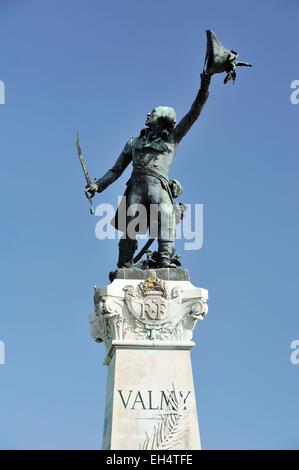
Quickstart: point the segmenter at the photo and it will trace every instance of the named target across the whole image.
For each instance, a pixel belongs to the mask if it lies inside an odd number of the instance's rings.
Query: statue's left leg
[[[150,235],[153,237],[157,235],[158,241],[158,254],[157,267],[161,268],[168,267],[178,267],[170,261],[174,253],[175,221],[173,204],[167,191],[160,185],[154,185],[150,188],[152,189],[151,200],[151,225],[154,221],[154,227],[156,224],[157,230],[157,234]]]
[[[166,240],[158,239],[158,252],[157,267],[160,268],[176,268],[177,264],[171,263],[171,259],[173,256],[175,250],[173,241],[169,240]]]

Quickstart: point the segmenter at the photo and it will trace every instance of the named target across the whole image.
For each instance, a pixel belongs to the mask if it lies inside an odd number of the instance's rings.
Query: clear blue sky
[[[214,77],[208,102],[201,118],[179,147],[171,176],[180,178],[185,190],[184,201],[204,203],[204,244],[202,250],[182,252],[185,267],[189,267],[193,284],[210,289],[210,311],[206,320],[198,325],[195,335],[197,346],[192,354],[203,448],[207,449],[254,448],[299,448],[299,367],[290,363],[290,342],[299,338],[298,303],[298,182],[299,178],[298,135],[299,106],[290,103],[290,82],[299,78],[298,59],[298,0],[209,0],[162,0],[109,0],[0,0],[0,78],[6,84],[6,104],[0,106],[1,198],[1,301],[0,338],[6,345],[6,365],[0,365],[0,449],[95,449],[101,443],[105,392],[106,370],[101,364],[105,349],[89,338],[88,314],[92,307],[92,285],[106,285],[108,272],[115,266],[117,241],[99,241],[94,234],[95,218],[90,217],[83,193],[83,178],[74,146],[75,134],[78,128],[92,176],[100,177],[112,164],[128,138],[137,134],[144,122],[145,114],[156,105],[173,105],[180,117],[186,112],[197,92],[205,51],[205,29],[212,28],[226,46],[240,51],[240,57],[253,63],[254,69],[240,69],[235,85],[223,85],[221,76]],[[129,176],[129,171],[96,201],[115,203]]]

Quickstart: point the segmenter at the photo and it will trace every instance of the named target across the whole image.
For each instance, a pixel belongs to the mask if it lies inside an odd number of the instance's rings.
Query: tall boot
[[[157,267],[160,268],[174,268],[178,267],[176,265],[171,263],[170,261],[174,253],[174,245],[173,241],[158,240],[158,254]]]
[[[129,268],[132,266],[133,262],[134,253],[137,248],[137,240],[133,240],[128,238],[124,239],[121,239],[118,246],[119,246],[119,256],[117,266],[119,268]]]

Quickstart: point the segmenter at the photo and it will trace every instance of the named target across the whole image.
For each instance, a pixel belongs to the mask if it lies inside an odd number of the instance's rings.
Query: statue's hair
[[[168,125],[173,127],[175,125],[176,121],[176,113],[174,109],[174,108],[166,106],[159,106],[154,109],[156,110],[158,117],[158,119],[161,119],[167,123]]]

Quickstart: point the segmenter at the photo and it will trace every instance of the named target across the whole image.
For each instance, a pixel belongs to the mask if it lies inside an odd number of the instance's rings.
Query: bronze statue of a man
[[[114,224],[116,228],[121,229],[124,233],[119,243],[119,249],[118,268],[128,268],[132,266],[135,251],[137,247],[136,234],[145,232],[139,228],[128,230],[136,218],[140,206],[145,207],[148,215],[150,206],[154,205],[158,208],[157,231],[158,247],[157,268],[176,267],[170,262],[174,251],[175,223],[173,197],[177,197],[177,181],[169,179],[169,173],[172,166],[177,147],[180,142],[198,118],[209,96],[208,91],[212,73],[227,71],[226,81],[235,78],[235,65],[245,65],[236,61],[237,53],[228,50],[223,47],[212,32],[208,30],[208,47],[205,66],[201,78],[200,88],[194,101],[188,113],[176,125],[176,113],[172,107],[160,106],[153,109],[146,117],[146,128],[142,129],[139,136],[129,139],[113,167],[101,178],[94,183],[86,187],[86,191],[91,198],[96,192],[101,193],[121,175],[131,162],[133,166],[133,170],[125,192],[125,205],[126,219],[125,224],[120,224],[120,207],[116,215]]]

